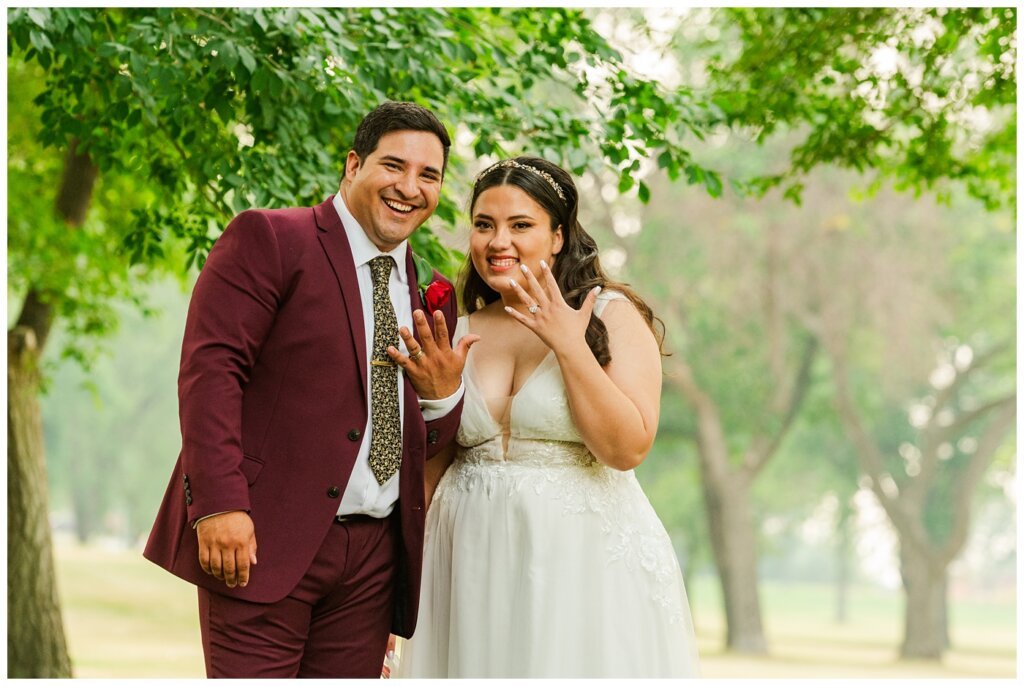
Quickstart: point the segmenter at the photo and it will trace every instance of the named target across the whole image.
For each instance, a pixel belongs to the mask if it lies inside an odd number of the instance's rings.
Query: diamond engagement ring
[[[532,314],[536,314],[539,309],[539,305],[532,305],[528,307],[528,311]]]

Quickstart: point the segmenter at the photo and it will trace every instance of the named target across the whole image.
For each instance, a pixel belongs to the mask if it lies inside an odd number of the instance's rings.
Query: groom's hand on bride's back
[[[257,547],[253,522],[246,511],[232,511],[211,516],[199,521],[196,528],[199,546],[199,561],[204,572],[224,581],[229,588],[247,585],[251,566],[256,564],[256,553]]]

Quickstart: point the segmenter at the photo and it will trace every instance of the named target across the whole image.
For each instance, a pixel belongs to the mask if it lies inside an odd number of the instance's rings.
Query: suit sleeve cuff
[[[244,512],[247,510],[225,510],[225,511],[214,513],[197,518],[192,525],[193,530],[197,528],[199,522],[200,522],[211,517],[217,516],[221,514],[226,514],[227,512],[240,511]]]
[[[460,379],[460,386],[453,394],[445,398],[429,400],[419,399],[419,404],[424,420],[428,422],[442,418],[451,412],[458,404],[464,394],[464,384]]]

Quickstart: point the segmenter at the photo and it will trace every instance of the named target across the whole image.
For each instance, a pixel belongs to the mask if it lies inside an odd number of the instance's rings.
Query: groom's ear
[[[349,151],[346,161],[344,178],[351,180],[358,172],[361,165],[361,161],[358,155],[355,151]]]

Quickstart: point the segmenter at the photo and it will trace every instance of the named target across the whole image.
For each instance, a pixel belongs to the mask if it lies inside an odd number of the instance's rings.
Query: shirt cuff
[[[243,510],[230,510],[226,511],[215,513],[198,518],[191,528],[196,529],[199,523],[200,522],[211,517],[217,516],[221,514],[225,514],[229,512],[238,511],[245,511]]]
[[[451,412],[462,398],[464,394],[464,385],[460,378],[460,385],[456,391],[451,395],[445,398],[428,400],[420,398],[418,402],[425,422],[433,421],[442,418]]]

